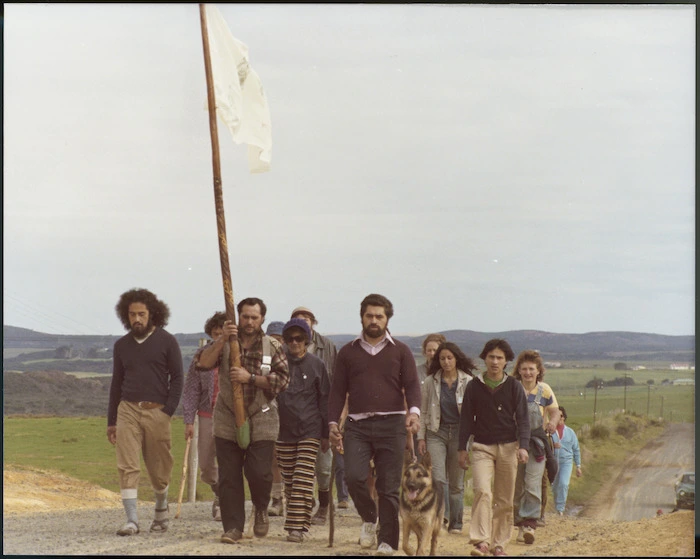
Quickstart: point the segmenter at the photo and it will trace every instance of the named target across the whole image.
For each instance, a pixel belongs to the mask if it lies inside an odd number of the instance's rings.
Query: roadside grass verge
[[[106,439],[106,422],[104,418],[92,417],[76,417],[9,416],[4,419],[4,465],[18,468],[25,467],[55,471],[89,482],[118,493],[119,489],[115,451]],[[661,435],[666,423],[632,415],[619,414],[605,417],[595,424],[601,430],[608,429],[608,437],[597,438],[593,436],[590,424],[575,427],[581,446],[583,469],[583,477],[572,476],[567,505],[585,507],[609,479],[610,471],[653,439]],[[185,445],[183,419],[177,417],[172,420],[172,450],[174,462],[169,490],[169,499],[172,504],[178,500]],[[142,472],[139,484],[139,499],[153,502],[153,493],[142,461]],[[212,500],[213,495],[209,486],[198,479],[196,495],[197,500]],[[471,469],[466,472],[464,505],[472,506]],[[553,499],[549,489],[548,510],[553,510]],[[246,485],[246,499],[250,497]]]
[[[3,430],[4,452],[4,465],[20,468],[24,466],[44,470],[57,471],[72,477],[92,483],[119,494],[119,485],[115,449],[106,438],[106,418],[94,417],[63,417],[11,416],[4,418]],[[168,494],[170,503],[177,502],[181,479],[185,446],[183,420],[177,417],[171,422],[172,442],[172,451],[174,462]],[[139,499],[153,502],[154,496],[143,461],[139,485]],[[210,486],[197,480],[197,499],[212,500],[213,496]],[[246,486],[247,499],[249,494]]]

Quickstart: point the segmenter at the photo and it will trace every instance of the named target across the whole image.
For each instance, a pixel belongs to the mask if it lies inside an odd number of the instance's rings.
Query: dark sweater
[[[164,405],[163,412],[172,416],[179,403],[183,386],[183,366],[180,348],[174,336],[158,327],[143,343],[138,343],[130,332],[115,343],[113,353],[113,372],[108,411],[108,426],[117,425],[117,409],[120,401],[138,402],[142,401],[155,402]]]
[[[413,407],[421,408],[421,390],[413,354],[406,344],[394,339],[394,345],[390,341],[377,355],[371,355],[360,346],[359,339],[340,348],[336,359],[329,400],[328,422],[338,422],[348,393],[348,414],[355,414],[373,412],[402,412]]]
[[[505,381],[492,390],[478,377],[469,382],[466,388],[463,401],[460,420],[459,443],[458,450],[465,450],[469,437],[474,434],[474,442],[487,445],[508,443],[518,441],[520,449],[529,449],[530,433],[526,395],[521,383],[507,375]]]
[[[329,388],[328,374],[324,362],[317,356],[307,353],[301,358],[293,357],[289,352],[285,351],[289,365],[289,383],[286,389],[277,396],[280,425],[278,440],[284,442],[298,442],[303,439],[312,438],[319,439],[328,437],[328,421],[327,408]]]

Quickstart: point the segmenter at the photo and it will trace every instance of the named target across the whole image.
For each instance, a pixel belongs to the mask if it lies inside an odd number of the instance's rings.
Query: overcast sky
[[[233,35],[249,46],[250,62],[266,89],[272,121],[272,169],[268,174],[249,174],[245,146],[235,144],[220,123],[221,164],[234,299],[259,296],[268,304],[267,322],[288,319],[292,308],[304,304],[316,313],[321,334],[354,333],[360,330],[359,304],[372,291],[386,295],[396,307],[389,329],[402,336],[459,328],[489,332],[528,329],[565,333],[617,330],[678,335],[695,334],[695,5],[626,6],[218,4]],[[4,324],[61,334],[119,334],[125,332],[113,309],[121,293],[136,286],[151,290],[169,305],[171,333],[200,333],[207,317],[225,307],[216,231],[210,142],[199,13],[197,4],[9,4],[4,5]]]

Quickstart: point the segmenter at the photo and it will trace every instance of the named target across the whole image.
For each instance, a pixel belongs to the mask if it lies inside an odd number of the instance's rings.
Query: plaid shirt
[[[271,338],[271,369],[269,374],[264,376],[269,379],[270,389],[257,388],[250,384],[246,383],[241,384],[246,409],[254,402],[256,391],[261,390],[268,401],[272,401],[281,392],[287,388],[289,381],[289,367],[287,358],[280,344],[275,340]],[[235,417],[233,409],[233,390],[230,376],[224,372],[226,367],[220,367],[219,381],[220,385],[220,392],[217,398],[214,410],[214,432],[215,436],[229,440],[236,440],[235,429]],[[250,348],[246,350],[241,347],[241,366],[248,371],[257,375],[262,375],[261,367],[263,354],[262,349],[262,339],[263,333],[261,329],[258,336]],[[224,353],[228,353],[226,347]],[[276,439],[276,432],[273,437]]]
[[[213,409],[215,381],[218,374],[218,364],[214,367],[210,369],[197,368],[197,364],[200,356],[205,349],[213,344],[212,339],[209,342],[197,350],[191,362],[185,382],[182,401],[183,405],[183,419],[185,424],[194,424],[195,415],[202,415],[206,417],[211,417]]]
[[[287,388],[289,381],[289,370],[288,361],[285,353],[279,344],[275,345],[271,341],[272,360],[270,374],[266,375],[270,384],[270,389],[260,389],[251,384],[246,383],[242,385],[245,404],[249,406],[253,403],[256,390],[262,390],[268,400],[272,400],[281,392]],[[241,345],[241,366],[248,371],[257,375],[261,375],[262,357],[263,357],[262,338],[264,334],[261,329],[259,334],[252,346],[246,350]]]

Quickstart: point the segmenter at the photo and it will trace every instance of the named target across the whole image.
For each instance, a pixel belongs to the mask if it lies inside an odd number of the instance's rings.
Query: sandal
[[[115,533],[120,536],[129,536],[134,535],[139,533],[139,528],[137,524],[133,522],[129,521]]]
[[[484,556],[489,554],[489,545],[485,542],[481,542],[476,544],[471,551],[471,556]]]
[[[150,527],[150,532],[163,533],[167,531],[169,523],[169,519],[165,518],[160,520],[153,520],[153,521]]]

